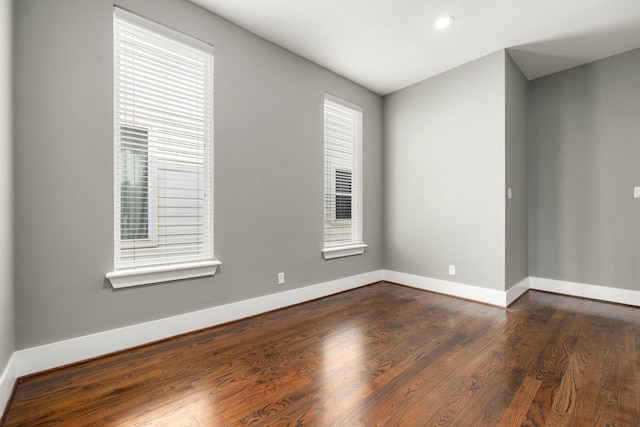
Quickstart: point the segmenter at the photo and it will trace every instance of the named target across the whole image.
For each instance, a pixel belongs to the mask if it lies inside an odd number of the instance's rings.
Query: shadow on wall
[[[506,49],[523,72],[529,81],[561,70],[565,70],[610,56],[640,47],[640,25],[630,23],[629,26],[587,34],[579,34],[566,37],[539,41],[535,43],[514,46]]]
[[[628,289],[638,289],[637,247],[640,240],[640,227],[637,221],[638,206],[632,197],[634,184],[637,180],[637,137],[640,127],[636,118],[639,107],[637,66],[640,62],[640,50],[532,81],[530,85],[528,140],[530,200],[529,263],[531,276]]]

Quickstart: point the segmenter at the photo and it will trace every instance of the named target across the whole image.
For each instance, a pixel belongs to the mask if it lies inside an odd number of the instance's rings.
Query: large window
[[[361,161],[362,131],[362,113],[361,108],[328,94],[324,98],[324,137],[325,157],[324,180],[325,187],[324,196],[324,247],[323,252],[325,259],[362,254],[367,246],[363,243],[362,230],[362,196]]]
[[[218,264],[213,255],[213,47],[129,12],[114,8],[114,220],[115,272],[106,274],[115,288],[214,274]]]

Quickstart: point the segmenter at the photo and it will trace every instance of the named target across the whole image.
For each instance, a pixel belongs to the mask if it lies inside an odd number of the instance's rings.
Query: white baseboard
[[[10,358],[4,370],[0,376],[0,417],[1,417],[8,402],[11,396],[17,377],[15,370],[15,361],[16,357],[14,352]]]
[[[233,321],[293,305],[353,289],[382,280],[382,271],[380,270],[336,280],[211,308],[89,335],[17,351],[15,353],[14,378],[39,372],[107,354],[185,333]]]
[[[530,277],[527,277],[506,291],[506,306],[510,305],[516,300],[530,289]]]
[[[528,290],[528,278],[522,281],[505,292],[486,288],[438,279],[387,270],[383,270],[383,276],[384,280],[424,290],[471,300],[501,307],[506,307],[516,299]]]
[[[580,283],[535,277],[530,277],[530,288],[536,290],[544,291],[610,302],[618,303],[640,307],[640,291],[637,291],[593,285]]]
[[[533,277],[526,278],[505,292],[464,284],[387,270],[379,270],[358,275],[220,306],[71,339],[17,351],[11,357],[0,377],[0,415],[11,395],[16,379],[23,376],[111,353],[188,332],[229,322],[338,293],[380,281],[385,280],[411,287],[502,307],[506,307],[530,289],[545,291],[631,305],[640,306],[640,291],[627,290]]]

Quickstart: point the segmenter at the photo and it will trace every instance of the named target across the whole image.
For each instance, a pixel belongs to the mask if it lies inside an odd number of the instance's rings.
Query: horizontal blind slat
[[[357,243],[360,238],[359,210],[353,193],[358,191],[356,178],[358,163],[357,155],[361,112],[333,101],[325,97],[324,110],[325,164],[324,171],[325,178],[324,211],[324,247],[341,246]]]
[[[114,15],[114,53],[115,177],[116,181],[114,226],[116,231],[116,269],[169,264],[213,259],[213,215],[211,191],[212,165],[212,88],[213,58],[209,49],[201,49],[203,43],[189,40],[186,36],[116,8]],[[120,230],[126,217],[126,229]]]

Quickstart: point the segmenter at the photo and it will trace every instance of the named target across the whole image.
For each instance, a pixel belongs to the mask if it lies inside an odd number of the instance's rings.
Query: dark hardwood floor
[[[640,426],[640,312],[638,308],[530,291],[507,310],[386,283],[377,284],[226,325],[216,327],[20,380],[5,416],[4,426],[75,425],[110,426],[224,426],[228,425],[319,426]]]

